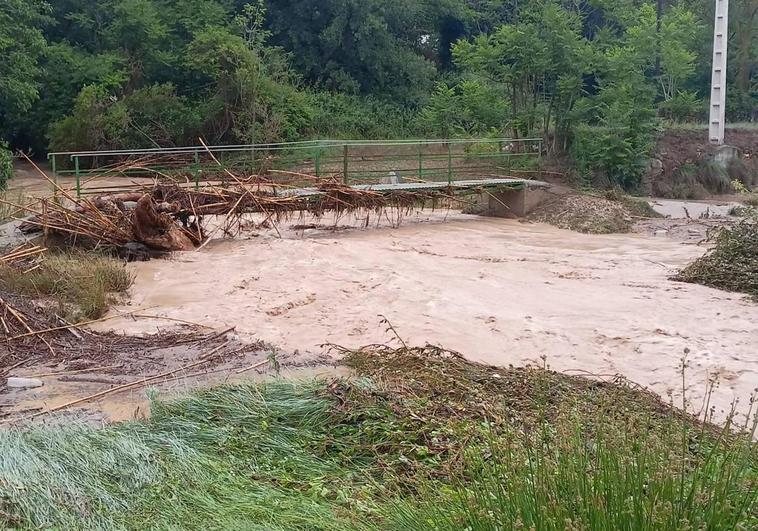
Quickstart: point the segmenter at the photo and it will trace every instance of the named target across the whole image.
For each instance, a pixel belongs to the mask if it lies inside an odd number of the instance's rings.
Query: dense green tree
[[[673,120],[703,120],[709,93],[713,11],[713,0],[56,0],[49,5],[41,0],[6,0],[0,4],[0,133],[18,147],[31,147],[40,154],[47,148],[147,147],[195,142],[198,135],[217,143],[290,140],[316,136],[381,138],[426,135],[542,135],[550,152],[571,151],[594,173],[617,172],[612,153],[593,141],[602,137],[635,168],[652,133],[654,115]],[[758,119],[758,5],[756,0],[732,0],[728,98],[729,119]]]
[[[28,111],[39,97],[39,91],[36,79],[39,73],[39,60],[44,52],[46,43],[40,28],[46,21],[45,16],[49,9],[48,5],[40,0],[4,0],[0,5],[0,124],[10,123],[13,118]],[[10,134],[8,130],[0,130],[0,137]]]
[[[479,36],[473,42],[462,41],[454,47],[454,56],[457,64],[468,72],[481,75],[492,82],[503,84],[510,99],[512,132],[515,138],[532,136],[540,130],[546,135],[550,131],[554,121],[565,135],[573,107],[581,95],[584,75],[589,73],[589,43],[581,36],[581,20],[579,16],[562,8],[556,3],[545,1],[520,14],[520,22],[500,26],[493,34]]]
[[[90,84],[100,84],[111,89],[122,86],[127,80],[126,63],[119,53],[107,52],[95,55],[65,42],[51,44],[46,50],[40,64],[40,73],[38,77],[39,99],[28,112],[16,114],[14,118],[14,128],[18,143],[25,147],[30,147],[36,153],[43,153],[47,145],[47,136],[49,125],[70,113],[77,97],[83,86]]]
[[[501,87],[480,79],[465,79],[452,86],[440,82],[420,114],[419,121],[432,135],[447,138],[459,136],[492,134],[498,136],[503,136],[508,123],[509,111],[508,100]]]
[[[735,0],[732,7],[733,49],[732,53],[735,64],[735,84],[736,92],[730,100],[733,110],[739,119],[758,119],[758,0]]]
[[[324,88],[352,93],[370,93],[387,95],[406,103],[416,103],[430,90],[434,67],[420,52],[430,32],[423,3],[415,0],[279,0],[270,3],[270,21],[274,42],[291,52],[294,64],[308,81]]]

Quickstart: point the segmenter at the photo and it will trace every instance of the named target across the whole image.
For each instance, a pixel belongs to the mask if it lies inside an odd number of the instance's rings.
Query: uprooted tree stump
[[[150,248],[167,251],[187,251],[192,250],[196,247],[190,238],[171,216],[159,212],[156,204],[151,195],[145,194],[139,200],[133,214],[132,223],[135,240],[142,242]]]

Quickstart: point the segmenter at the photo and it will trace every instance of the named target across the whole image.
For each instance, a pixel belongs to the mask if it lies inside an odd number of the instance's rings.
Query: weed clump
[[[698,259],[679,272],[673,279],[679,281],[699,284],[727,291],[745,293],[758,299],[758,213],[754,210],[743,213],[745,217],[731,226],[723,227],[709,235],[709,239],[715,246],[704,256]]]
[[[58,311],[66,320],[77,321],[84,319],[97,319],[106,313],[112,300],[113,294],[126,292],[133,283],[133,277],[120,261],[101,254],[81,252],[68,252],[47,255],[36,269],[25,271],[6,266],[0,267],[0,285],[4,290],[37,298],[48,298],[58,305]]]

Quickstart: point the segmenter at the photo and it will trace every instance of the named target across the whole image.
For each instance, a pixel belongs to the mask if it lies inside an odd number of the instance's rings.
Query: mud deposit
[[[618,235],[582,235],[538,224],[441,213],[408,218],[399,229],[386,226],[328,232],[316,220],[292,220],[308,230],[291,230],[280,226],[283,238],[266,233],[244,240],[215,242],[199,252],[176,254],[173,260],[133,264],[137,279],[132,291],[132,307],[151,307],[151,313],[202,323],[220,329],[235,325],[242,339],[261,340],[302,356],[324,353],[323,343],[357,346],[392,340],[380,316],[385,316],[408,344],[436,343],[463,353],[471,359],[498,365],[537,363],[574,374],[595,374],[610,379],[619,374],[681,404],[680,364],[687,349],[687,393],[693,410],[700,410],[708,378],[720,380],[712,404],[725,412],[737,398],[746,410],[750,395],[758,385],[758,305],[738,295],[667,280],[674,271],[705,251],[692,243],[640,234]],[[101,325],[130,333],[155,332],[154,322],[123,319]]]

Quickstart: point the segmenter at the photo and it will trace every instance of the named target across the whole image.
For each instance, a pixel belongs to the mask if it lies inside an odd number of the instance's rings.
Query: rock
[[[151,257],[150,249],[143,244],[136,242],[129,242],[119,249],[119,256],[128,262],[145,261],[149,261]]]
[[[640,185],[640,190],[643,195],[652,195],[653,192],[654,182],[660,179],[664,173],[664,165],[662,161],[656,158],[653,158],[648,161],[648,166],[645,173],[643,175]]]
[[[45,384],[41,380],[33,378],[13,377],[9,377],[7,380],[7,386],[13,388],[36,388],[41,387]]]
[[[734,161],[740,159],[740,153],[737,147],[726,145],[722,145],[717,147],[712,160],[719,166],[725,170],[727,170]]]
[[[648,171],[654,176],[658,176],[664,172],[664,166],[662,161],[655,158],[649,159],[648,167]]]

